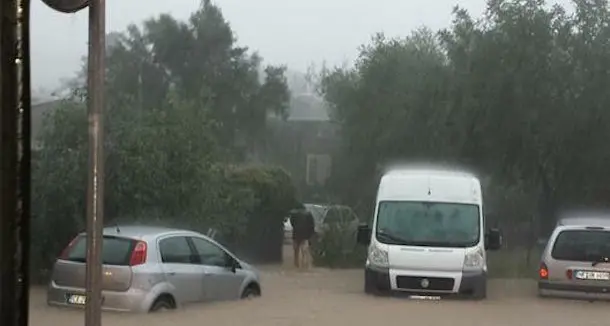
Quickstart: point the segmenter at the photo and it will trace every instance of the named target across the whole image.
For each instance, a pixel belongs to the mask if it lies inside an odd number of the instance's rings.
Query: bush
[[[295,188],[289,175],[285,170],[275,167],[243,167],[231,169],[227,176],[231,189],[246,189],[252,193],[254,200],[247,212],[247,220],[242,234],[231,234],[227,236],[227,245],[245,257],[254,262],[263,263],[282,262],[282,250],[284,233],[283,226],[283,221],[289,210],[296,206]]]
[[[282,219],[295,202],[295,192],[289,175],[281,169],[270,167],[237,167],[227,164],[228,159],[214,140],[215,127],[204,109],[196,104],[172,100],[162,104],[158,110],[146,111],[136,114],[129,110],[116,110],[116,114],[107,115],[105,195],[105,224],[151,224],[192,229],[204,233],[210,228],[217,229],[222,243],[254,260],[281,261]],[[32,226],[31,263],[33,275],[45,275],[57,256],[74,235],[84,230],[86,222],[85,200],[87,177],[87,122],[83,103],[66,101],[45,119],[40,140],[42,146],[32,162]]]
[[[489,276],[493,278],[534,278],[538,276],[537,272],[542,248],[536,247],[529,250],[525,248],[503,249],[496,252],[488,252],[488,267]]]

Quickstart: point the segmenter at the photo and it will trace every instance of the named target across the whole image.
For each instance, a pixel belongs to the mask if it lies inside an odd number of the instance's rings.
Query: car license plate
[[[85,305],[86,303],[86,296],[80,295],[70,295],[67,300],[69,304],[80,305]]]
[[[601,280],[606,281],[610,280],[610,273],[606,272],[583,271],[576,271],[575,276],[575,278],[583,280]]]

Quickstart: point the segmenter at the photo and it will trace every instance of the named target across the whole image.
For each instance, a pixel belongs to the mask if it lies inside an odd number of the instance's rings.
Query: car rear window
[[[559,233],[554,243],[551,255],[554,259],[559,260],[578,261],[591,262],[599,260],[602,258],[610,257],[610,232],[601,230],[566,230]]]
[[[325,223],[331,224],[334,223],[348,223],[354,220],[355,218],[351,210],[346,208],[330,208],[327,213],[325,219]]]
[[[136,244],[135,240],[120,237],[104,236],[102,244],[102,263],[106,265],[113,265],[128,266],[131,256],[131,254]],[[86,262],[86,236],[79,236],[79,237],[72,246],[65,259],[71,261],[82,262]]]

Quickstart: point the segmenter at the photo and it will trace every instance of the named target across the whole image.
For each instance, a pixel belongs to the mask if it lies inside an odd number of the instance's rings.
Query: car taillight
[[[570,269],[569,268],[566,272],[566,275],[567,279],[571,280],[573,277],[573,271]]]
[[[79,238],[79,236],[78,236],[74,238],[70,241],[70,242],[62,251],[59,257],[60,259],[64,259],[64,260],[69,258],[70,251],[76,242]]]
[[[146,262],[147,252],[147,247],[146,243],[142,241],[138,241],[132,252],[130,260],[130,266],[135,266],[143,264]]]
[[[548,279],[548,275],[549,275],[548,269],[545,263],[541,263],[540,266],[539,271],[539,275],[540,279]]]

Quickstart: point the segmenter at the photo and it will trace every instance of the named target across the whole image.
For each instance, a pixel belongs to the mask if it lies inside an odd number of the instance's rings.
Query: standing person
[[[311,239],[315,233],[315,224],[313,216],[310,212],[306,210],[304,206],[301,205],[298,209],[291,211],[290,220],[293,230],[293,238],[294,260],[295,267],[300,268],[311,268],[311,256],[309,248]]]

